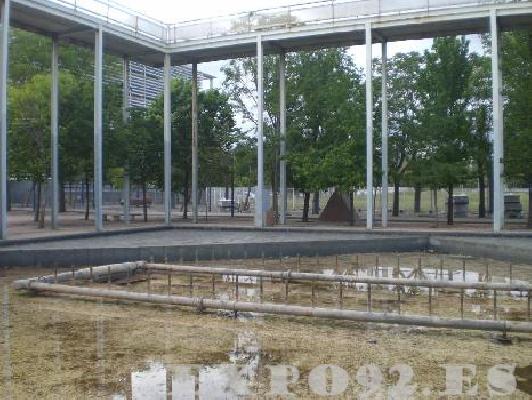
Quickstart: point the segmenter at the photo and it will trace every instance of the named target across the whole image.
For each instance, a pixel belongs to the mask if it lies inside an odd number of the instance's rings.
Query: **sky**
[[[195,0],[190,2],[175,0],[113,0],[117,3],[123,4],[129,8],[166,23],[174,23],[196,19],[217,17],[237,13],[263,9],[281,7],[286,5],[306,3],[306,0]],[[429,49],[432,43],[432,39],[389,43],[388,48],[389,58],[398,52],[421,51]],[[220,88],[224,78],[219,70],[227,61],[216,61],[202,64],[198,67],[201,71],[215,76],[214,83],[215,88]],[[365,62],[365,46],[352,46],[351,51],[356,64],[363,67]],[[470,37],[472,50],[481,51],[480,42],[477,36]],[[373,57],[381,57],[381,46],[377,43],[373,48]]]

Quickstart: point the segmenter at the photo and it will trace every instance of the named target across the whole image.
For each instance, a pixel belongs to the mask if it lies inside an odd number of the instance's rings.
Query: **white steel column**
[[[198,223],[198,76],[197,63],[193,63],[192,66],[191,107],[191,113],[192,125],[191,133],[192,150],[191,148],[192,156],[192,203],[193,219],[194,223]]]
[[[10,20],[10,0],[6,0],[2,3],[1,14],[1,22],[2,26],[1,31],[0,76],[0,240],[5,240],[7,237],[7,84],[9,44]]]
[[[123,191],[122,195],[123,199],[123,216],[125,224],[130,224],[131,219],[130,216],[130,184],[129,165],[124,165],[123,184]],[[129,118],[128,112],[129,100],[129,61],[125,56],[123,59],[123,96],[122,100],[123,116],[123,121],[125,125]]]
[[[59,44],[57,38],[53,36],[52,41],[51,83],[51,190],[52,194],[51,205],[51,221],[53,229],[57,229],[59,225],[58,219],[59,205],[59,174],[58,151],[59,123]]]
[[[492,50],[492,85],[493,107],[493,171],[494,193],[493,216],[493,228],[495,232],[500,232],[504,227],[504,182],[503,177],[504,171],[503,118],[502,79],[502,75],[500,57],[500,32],[497,19],[496,10],[492,9],[490,15],[490,26]]]
[[[264,99],[263,92],[263,51],[262,38],[259,34],[257,38],[257,80],[258,112],[257,119],[258,125],[257,129],[258,143],[257,189],[255,196],[255,226],[260,227],[264,227],[263,198],[263,117],[263,103]]]
[[[382,171],[381,182],[381,224],[384,229],[388,226],[388,132],[389,128],[388,123],[388,97],[387,82],[388,78],[387,65],[387,41],[382,43],[382,123],[381,140],[382,144],[381,157],[381,167]]]
[[[166,53],[164,57],[164,139],[164,203],[165,225],[171,225],[171,195],[172,197],[171,182],[172,177],[171,174],[171,61],[170,54]]]
[[[102,181],[103,177],[102,172],[102,115],[103,69],[103,32],[101,27],[95,32],[95,43],[94,54],[95,58],[94,65],[94,183],[93,187],[94,205],[95,208],[94,213],[95,227],[98,232],[103,230],[102,209]]]
[[[279,100],[280,134],[280,174],[279,178],[280,192],[279,222],[282,226],[286,224],[287,195],[286,178],[286,162],[284,158],[286,154],[286,56],[284,51],[281,51],[279,58]]]
[[[366,225],[367,229],[373,229],[373,99],[372,76],[372,32],[371,23],[366,23],[365,30],[366,54],[366,160],[366,179],[367,201],[366,208],[367,212],[366,221]]]

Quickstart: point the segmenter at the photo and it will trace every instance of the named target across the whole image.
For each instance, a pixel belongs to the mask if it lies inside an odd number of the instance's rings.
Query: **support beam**
[[[94,183],[93,187],[94,205],[95,208],[94,213],[95,227],[98,232],[103,231],[102,208],[102,181],[103,177],[102,170],[102,105],[103,81],[103,32],[100,26],[95,33],[95,43],[94,54],[95,58],[94,65]]]
[[[502,83],[500,30],[498,24],[496,10],[492,9],[490,13],[490,23],[492,63],[492,85],[493,107],[493,184],[494,188],[493,221],[493,231],[500,232],[504,227],[504,181],[503,176],[504,172],[503,113]]]
[[[198,222],[198,74],[197,63],[193,63],[192,66],[191,105],[192,139],[191,137],[192,147],[191,151],[192,153],[192,201],[193,221],[196,225]]]
[[[366,56],[366,180],[367,200],[366,208],[367,212],[366,219],[366,225],[367,229],[373,229],[373,99],[372,76],[372,30],[371,23],[367,22],[365,28]]]
[[[129,165],[124,165],[123,182],[123,189],[122,193],[123,203],[123,216],[125,224],[130,224],[131,219],[130,210],[130,184]],[[123,92],[122,101],[123,123],[126,124],[129,118],[128,108],[129,106],[129,68],[130,66],[129,61],[125,56],[123,59]]]
[[[258,113],[257,117],[258,125],[257,129],[258,149],[257,183],[257,190],[255,194],[255,227],[264,227],[265,225],[263,207],[264,190],[263,183],[263,110],[264,104],[263,81],[263,49],[262,38],[259,34],[257,38],[257,79]]]
[[[388,133],[389,129],[388,120],[388,92],[387,83],[388,79],[387,42],[383,41],[382,44],[382,110],[381,151],[381,168],[382,172],[381,181],[381,224],[384,229],[388,226]]]
[[[286,169],[286,162],[285,158],[286,154],[286,59],[285,52],[281,51],[279,58],[279,96],[280,140],[280,173],[279,177],[280,193],[279,221],[280,225],[286,225],[287,194]]]
[[[165,225],[171,225],[171,198],[172,194],[171,175],[171,61],[170,54],[166,53],[164,57],[164,72],[163,76],[164,82],[164,203]]]
[[[59,117],[59,43],[56,37],[52,37],[52,42],[51,82],[51,189],[52,193],[51,206],[51,223],[53,229],[57,229],[59,225],[58,217],[59,207],[59,164],[58,160]]]
[[[8,68],[9,43],[10,21],[10,0],[4,0],[1,7],[1,26],[0,61],[0,240],[5,240],[7,237],[7,100]]]

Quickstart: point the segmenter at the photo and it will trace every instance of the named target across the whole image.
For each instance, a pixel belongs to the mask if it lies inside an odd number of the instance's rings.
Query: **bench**
[[[104,213],[103,212],[102,217],[104,221],[108,221],[110,216],[111,218],[112,216],[113,221],[117,222],[124,219],[124,214],[122,213]],[[135,217],[139,217],[143,214],[134,212],[129,214],[130,216],[130,220],[134,221]]]

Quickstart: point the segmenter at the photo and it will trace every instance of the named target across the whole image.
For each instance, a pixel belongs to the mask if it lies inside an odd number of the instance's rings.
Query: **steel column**
[[[258,155],[257,178],[257,192],[255,195],[255,226],[260,227],[264,227],[263,198],[263,190],[264,192],[263,183],[263,108],[264,104],[263,83],[263,51],[262,38],[259,34],[257,38],[257,79],[258,113],[257,117]]]
[[[191,113],[192,125],[191,133],[192,150],[191,148],[192,156],[192,203],[193,219],[194,223],[198,223],[198,74],[197,63],[192,63],[191,102]]]
[[[286,171],[286,162],[285,158],[286,152],[286,56],[284,51],[281,51],[279,57],[279,95],[280,139],[280,174],[279,178],[280,192],[279,222],[282,226],[286,224],[287,194]]]
[[[5,240],[7,237],[7,96],[9,43],[10,21],[10,0],[6,0],[2,3],[1,14],[1,35],[0,74],[0,240]]]
[[[52,41],[51,83],[51,189],[52,193],[51,206],[51,221],[53,229],[57,229],[59,225],[58,217],[59,205],[59,173],[58,154],[59,120],[59,48],[59,44],[57,38],[53,36]]]
[[[367,211],[366,220],[366,225],[367,229],[373,229],[373,99],[372,76],[372,30],[371,23],[367,22],[365,26],[366,58],[366,179],[367,201],[366,207]]]
[[[387,42],[382,42],[382,123],[381,140],[382,144],[381,157],[381,167],[382,171],[381,184],[381,224],[384,229],[388,226],[388,132],[389,128],[388,121],[388,89],[387,85],[388,77]]]
[[[103,67],[103,32],[100,26],[95,33],[94,64],[94,183],[93,188],[94,204],[95,208],[94,213],[95,227],[98,232],[103,230],[102,209],[102,181],[103,177],[102,172],[102,117]]]
[[[123,190],[122,194],[123,200],[123,216],[125,224],[130,224],[130,184],[129,165],[124,165],[123,182]],[[126,124],[129,118],[128,110],[129,104],[129,61],[125,56],[123,59],[123,96],[122,101],[123,123]]]
[[[171,127],[171,61],[170,54],[166,53],[164,57],[164,139],[164,203],[165,225],[171,225],[171,197],[172,193],[171,188]]]
[[[493,227],[494,232],[500,232],[504,227],[504,181],[503,176],[504,172],[503,115],[502,80],[500,31],[497,20],[496,9],[490,11],[490,27],[492,52],[492,85],[493,107],[493,175],[494,188]]]

